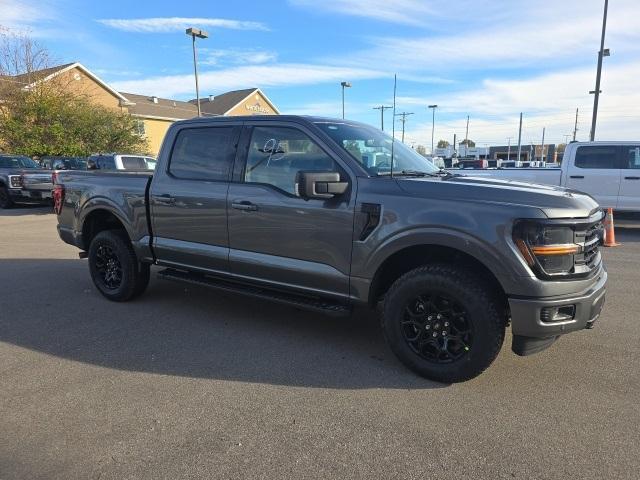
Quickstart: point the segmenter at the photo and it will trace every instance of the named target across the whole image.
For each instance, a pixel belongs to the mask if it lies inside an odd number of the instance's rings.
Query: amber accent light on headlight
[[[536,246],[532,246],[531,249],[532,253],[537,256],[540,255],[550,256],[555,255],[566,255],[575,254],[579,252],[579,245],[567,244],[565,245],[554,245]]]

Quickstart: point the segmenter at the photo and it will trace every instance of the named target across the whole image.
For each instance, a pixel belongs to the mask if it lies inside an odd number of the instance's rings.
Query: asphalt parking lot
[[[153,280],[145,296],[129,304],[112,304],[99,295],[90,282],[86,261],[77,259],[77,250],[60,242],[55,231],[56,218],[46,209],[30,207],[0,212],[0,479],[247,478],[434,478],[637,479],[640,465],[640,220],[618,221],[616,235],[623,246],[604,250],[610,277],[606,308],[595,329],[569,335],[541,354],[523,358],[513,355],[507,342],[495,364],[477,379],[458,385],[438,384],[419,378],[401,366],[385,344],[374,319],[360,312],[354,319],[335,319],[239,297],[222,295],[206,289]]]

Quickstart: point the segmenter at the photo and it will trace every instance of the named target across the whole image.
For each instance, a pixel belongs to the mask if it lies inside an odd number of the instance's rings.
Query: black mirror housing
[[[298,194],[301,198],[308,199],[328,199],[338,195],[344,194],[348,188],[348,182],[342,182],[338,172],[315,171],[299,171],[296,180]]]

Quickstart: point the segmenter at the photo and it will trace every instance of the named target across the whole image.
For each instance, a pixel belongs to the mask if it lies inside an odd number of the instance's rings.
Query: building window
[[[146,134],[145,125],[144,120],[137,119],[135,122],[136,122],[135,126],[135,130],[138,135],[144,137]]]

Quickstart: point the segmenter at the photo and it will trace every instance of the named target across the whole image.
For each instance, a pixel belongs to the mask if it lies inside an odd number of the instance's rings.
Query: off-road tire
[[[107,230],[98,233],[91,242],[88,253],[88,259],[91,277],[98,291],[109,300],[121,302],[128,301],[143,293],[149,283],[149,265],[139,263],[130,242],[125,233],[120,230]],[[119,271],[119,281],[106,280],[104,272],[104,251],[110,252],[108,256],[116,264]]]
[[[14,204],[14,203],[9,194],[9,192],[6,186],[1,184],[0,185],[0,209],[7,209],[11,208]]]
[[[476,377],[486,369],[496,358],[504,341],[506,320],[497,307],[495,293],[483,285],[482,281],[471,272],[446,264],[438,264],[420,267],[407,273],[394,282],[385,296],[383,305],[382,326],[385,337],[391,349],[403,364],[420,375],[429,379],[445,383],[461,382]],[[406,307],[413,299],[426,295],[441,295],[451,298],[465,310],[464,321],[471,325],[472,341],[467,351],[460,353],[461,357],[448,363],[437,363],[428,359],[416,352],[415,347],[406,337]]]

